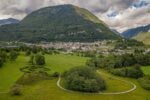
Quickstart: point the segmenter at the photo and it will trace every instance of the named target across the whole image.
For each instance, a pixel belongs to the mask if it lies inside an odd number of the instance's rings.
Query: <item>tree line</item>
[[[115,55],[103,56],[99,57],[95,57],[87,61],[87,65],[92,67],[99,68],[111,69],[114,68],[120,68],[134,66],[134,65],[149,66],[150,64],[150,54],[134,53],[136,54],[131,54]]]

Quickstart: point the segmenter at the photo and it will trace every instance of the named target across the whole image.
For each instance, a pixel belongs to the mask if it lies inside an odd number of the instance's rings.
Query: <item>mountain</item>
[[[140,33],[134,37],[132,38],[138,41],[140,41],[144,43],[145,44],[146,44],[150,45],[150,31],[148,32]]]
[[[127,38],[131,38],[135,36],[140,33],[144,32],[148,32],[150,29],[150,24],[148,25],[139,27],[130,29],[123,32],[122,35]]]
[[[112,31],[118,35],[121,35],[121,33],[114,29],[111,29]]]
[[[3,25],[10,24],[14,24],[19,23],[19,20],[11,18],[7,18],[9,19],[4,19],[0,20],[0,26]]]
[[[97,18],[97,17],[87,10],[76,6],[70,5],[58,5],[60,6],[55,6],[43,8],[33,12],[24,18],[20,23],[13,25],[7,25],[0,27],[0,36],[1,34],[0,40],[5,41],[14,41],[18,40],[19,41],[31,42],[35,42],[48,41],[46,42],[58,41],[69,42],[67,41],[76,42],[90,42],[99,40],[110,39],[116,39],[120,38],[120,37],[110,30],[108,26],[102,21]]]

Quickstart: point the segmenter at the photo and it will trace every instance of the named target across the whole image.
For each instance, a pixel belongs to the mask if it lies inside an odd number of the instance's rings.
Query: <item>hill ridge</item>
[[[1,34],[0,40],[11,40],[11,41],[15,40],[29,42],[39,42],[43,41],[50,42],[56,41],[69,42],[89,42],[102,40],[107,39],[117,39],[121,37],[117,35],[108,28],[104,22],[100,20],[94,15],[89,11],[83,8],[71,5],[58,5],[60,6],[55,6],[43,8],[40,9],[31,13],[22,20],[19,24],[13,25],[8,25],[1,27],[0,28],[0,36]]]

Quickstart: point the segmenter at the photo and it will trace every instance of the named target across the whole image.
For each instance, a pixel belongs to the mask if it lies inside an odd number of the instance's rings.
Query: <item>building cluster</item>
[[[100,41],[96,42],[88,43],[72,42],[57,42],[43,43],[37,44],[37,46],[41,46],[39,47],[50,49],[48,48],[62,49],[68,51],[80,50],[85,51],[90,51],[97,50],[101,48],[104,49],[108,49],[107,42],[109,41]]]

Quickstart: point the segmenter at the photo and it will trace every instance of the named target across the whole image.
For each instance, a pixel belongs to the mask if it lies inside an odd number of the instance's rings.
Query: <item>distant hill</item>
[[[150,45],[150,32],[146,32],[144,33],[140,33],[136,36],[132,38],[135,39],[135,40],[143,42],[145,44],[146,44]]]
[[[110,39],[116,39],[120,38],[120,36],[115,34],[114,32],[109,29],[105,23],[97,18],[97,17],[87,10],[76,6],[70,5],[58,5],[60,6],[55,6],[43,8],[33,12],[23,19],[20,23],[13,25],[7,25],[0,27],[0,36],[1,34],[0,40],[5,41],[16,41],[14,40],[29,42],[37,42],[46,41],[50,42],[55,41],[61,41],[66,42],[70,41],[75,42],[90,42],[99,40]]]
[[[148,25],[139,27],[130,29],[123,32],[122,35],[127,38],[131,38],[135,36],[140,33],[144,32],[148,32],[150,29],[150,24]]]
[[[9,19],[4,19],[0,20],[0,26],[3,25],[10,24],[14,24],[19,23],[19,20],[11,18],[7,18]]]

